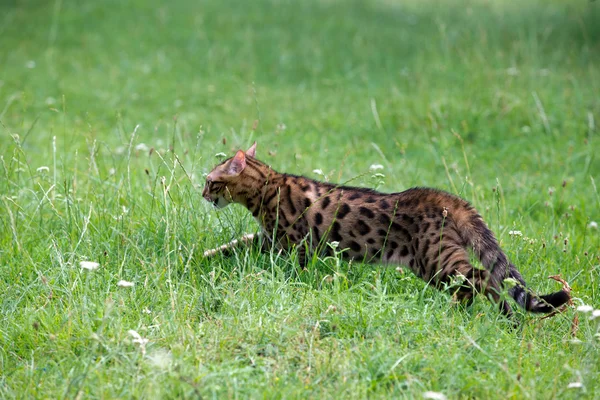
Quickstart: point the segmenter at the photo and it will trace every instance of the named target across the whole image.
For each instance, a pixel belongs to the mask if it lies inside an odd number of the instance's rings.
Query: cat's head
[[[218,208],[222,208],[233,202],[236,189],[240,182],[242,173],[246,167],[246,157],[255,157],[256,149],[256,142],[245,152],[239,149],[234,156],[224,161],[218,165],[207,175],[205,185],[202,194],[204,198]]]

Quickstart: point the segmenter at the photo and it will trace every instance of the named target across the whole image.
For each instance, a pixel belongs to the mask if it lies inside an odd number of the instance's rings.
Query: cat
[[[502,251],[494,235],[474,208],[466,200],[441,190],[416,187],[402,192],[385,194],[366,188],[351,187],[318,181],[301,176],[280,173],[256,159],[256,142],[245,152],[240,150],[232,157],[217,165],[207,176],[202,196],[220,209],[231,203],[241,204],[249,210],[262,228],[259,234],[244,235],[241,239],[203,253],[206,258],[221,252],[230,252],[235,246],[259,244],[264,251],[274,247],[281,250],[296,247],[301,268],[305,268],[310,254],[332,252],[332,243],[336,242],[344,257],[371,263],[396,264],[408,266],[415,274],[430,284],[441,289],[462,280],[454,294],[457,300],[470,303],[475,293],[482,293],[498,304],[502,312],[509,317],[513,314],[509,303],[500,296],[504,289],[519,305],[529,312],[550,313],[570,301],[569,291],[564,290],[541,296],[535,295],[529,291],[522,276]],[[479,259],[483,267],[474,267],[469,260],[469,249]]]

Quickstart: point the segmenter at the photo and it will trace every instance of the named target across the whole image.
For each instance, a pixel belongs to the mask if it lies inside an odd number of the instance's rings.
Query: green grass
[[[444,1],[331,0],[177,1],[124,1],[12,0],[0,5],[0,398],[392,398],[420,398],[425,391],[441,392],[449,398],[597,398],[600,394],[599,324],[573,309],[548,320],[520,313],[523,328],[515,331],[488,301],[480,297],[470,309],[451,305],[448,294],[435,291],[409,273],[331,259],[316,260],[307,272],[298,273],[295,256],[240,251],[232,258],[208,261],[199,256],[203,251],[257,228],[247,212],[236,206],[216,213],[200,196],[204,176],[218,160],[214,155],[258,143],[258,156],[278,170],[316,177],[313,169],[321,169],[330,180],[397,191],[417,185],[438,187],[464,196],[477,206],[531,286],[540,293],[560,287],[546,276],[559,273],[572,285],[575,304],[600,307],[600,231],[589,224],[600,221],[600,137],[600,11],[598,1]],[[78,263],[85,260],[101,263],[96,271],[81,270]],[[370,164],[383,164],[383,178],[369,173]],[[575,314],[581,319],[575,338],[569,333]],[[149,342],[141,346],[128,331],[133,329]],[[136,283],[131,289],[117,286],[119,279]],[[511,230],[523,231],[523,237],[508,235]]]

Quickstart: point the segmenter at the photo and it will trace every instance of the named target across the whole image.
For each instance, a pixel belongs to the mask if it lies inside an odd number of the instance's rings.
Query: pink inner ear
[[[251,147],[246,151],[246,155],[251,157],[255,158],[256,150],[256,140]]]
[[[229,173],[235,175],[241,173],[242,171],[246,166],[246,161],[244,152],[240,150],[238,150],[234,157],[231,160],[229,167]]]

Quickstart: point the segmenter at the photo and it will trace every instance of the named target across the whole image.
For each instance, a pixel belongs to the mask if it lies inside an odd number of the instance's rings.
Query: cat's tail
[[[532,294],[528,289],[524,280],[519,272],[514,265],[509,263],[509,277],[515,280],[516,285],[508,290],[509,295],[522,307],[528,311],[538,313],[549,313],[569,302],[570,298],[570,294],[564,289],[553,293],[537,296]]]
[[[516,302],[520,306],[528,311],[538,313],[549,313],[561,307],[570,300],[570,293],[564,289],[556,292],[544,295],[535,295],[527,286],[520,273],[513,264],[509,262],[506,256],[500,247],[493,233],[485,224],[480,215],[476,214],[469,217],[469,223],[462,225],[468,235],[472,235],[470,242],[471,246],[485,268],[489,273],[489,283],[497,290],[508,287],[508,293]],[[509,286],[509,281],[513,286]]]

